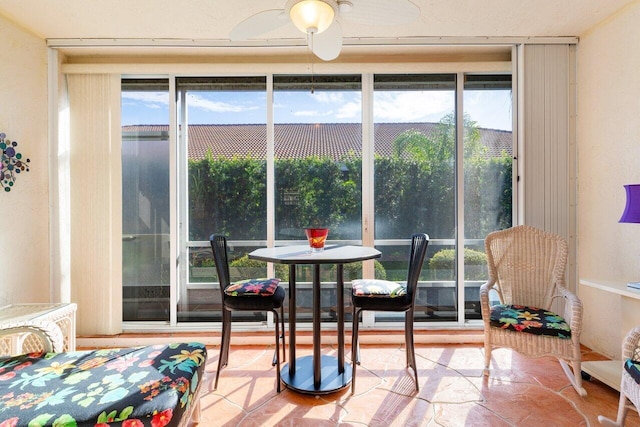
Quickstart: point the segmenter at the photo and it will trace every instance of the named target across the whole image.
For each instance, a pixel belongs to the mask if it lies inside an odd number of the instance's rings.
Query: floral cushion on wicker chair
[[[406,286],[390,281],[375,279],[360,279],[352,281],[352,291],[354,296],[361,297],[377,297],[392,298],[401,297],[406,295]]]
[[[224,291],[226,295],[231,296],[272,296],[275,292],[281,279],[273,278],[262,278],[260,279],[249,279],[233,283],[227,287]]]
[[[636,361],[631,359],[627,359],[625,362],[624,367],[625,371],[634,379],[636,383],[640,384],[640,361]]]
[[[571,330],[565,319],[553,312],[539,308],[526,306],[500,304],[491,307],[490,325],[494,327],[539,335],[544,335],[567,339],[571,337]]]

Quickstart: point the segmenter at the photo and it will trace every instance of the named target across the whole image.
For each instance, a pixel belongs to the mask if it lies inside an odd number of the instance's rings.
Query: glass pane
[[[229,258],[232,280],[266,276],[266,264],[257,265],[246,256],[266,239],[267,216],[266,211],[266,77],[212,77],[208,78],[176,78],[179,105],[187,109],[179,115],[187,117],[186,131],[188,166],[188,192],[187,209],[189,264],[184,273],[186,280],[179,288],[178,321],[221,321],[219,286],[208,240],[212,233],[228,236]],[[234,316],[249,321],[265,321],[264,313],[242,313]]]
[[[189,271],[189,282],[187,299],[178,303],[178,319],[182,322],[208,322],[212,321],[221,322],[221,305],[222,297],[218,283],[218,279],[210,248],[191,248],[189,256],[191,260]],[[266,277],[266,263],[255,261],[249,261],[246,254],[254,250],[256,246],[240,246],[228,241],[228,254],[230,277],[232,282],[249,278]],[[232,313],[233,321],[262,322],[266,321],[266,312],[236,312]]]
[[[513,154],[511,84],[511,75],[467,75],[465,79],[464,102],[464,179],[465,251],[465,318],[470,319],[480,319],[479,296],[479,286],[488,279],[484,246],[484,237],[491,232],[512,226],[512,164]]]
[[[177,79],[178,92],[186,99],[187,133],[188,143],[189,241],[207,241],[211,233],[225,234],[230,240],[266,240],[266,82],[264,77],[230,78],[185,78]]]
[[[169,158],[168,109],[169,97],[167,80],[122,80],[122,137],[123,269],[123,320],[169,320],[169,287],[170,283],[169,268]]]
[[[350,241],[360,242],[362,238],[361,213],[362,146],[361,101],[361,77],[346,75],[322,76],[274,76],[275,170],[275,232],[276,244],[295,241],[302,245],[307,243],[303,228],[324,226],[329,228],[327,244]],[[298,266],[296,272],[298,321],[311,321],[312,300],[311,296],[312,266]],[[323,266],[321,270],[322,292],[322,320],[335,320],[336,288],[335,266]],[[356,276],[361,278],[361,264],[354,264],[350,269],[356,269]],[[284,271],[285,276],[280,278],[288,280],[288,274]]]
[[[430,236],[430,242],[417,295],[417,302],[424,310],[416,308],[416,321],[456,320],[455,299],[455,278],[453,265],[436,262],[441,253],[453,247],[455,235],[455,75],[375,75],[374,81],[375,161],[375,239],[383,255],[380,260],[389,280],[406,281],[410,238],[413,233],[424,232]],[[390,320],[389,315],[376,312],[376,321]],[[406,241],[406,245],[400,246],[390,242],[388,247],[384,242],[399,239]]]

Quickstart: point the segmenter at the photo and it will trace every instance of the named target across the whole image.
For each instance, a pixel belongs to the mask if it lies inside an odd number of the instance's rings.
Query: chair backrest
[[[426,253],[429,240],[429,235],[422,233],[412,235],[412,241],[409,262],[407,285],[407,292],[410,296],[412,302],[415,301],[416,289]]]
[[[556,294],[558,286],[565,286],[565,272],[568,254],[568,245],[562,237],[530,226],[522,225],[491,233],[484,239],[490,278],[498,284],[498,290],[502,303],[526,305],[551,310],[552,298]]]
[[[224,291],[230,284],[230,277],[227,253],[227,240],[225,236],[212,234],[209,239],[211,244],[215,265],[220,285],[220,290],[222,295],[222,299],[224,299]]]

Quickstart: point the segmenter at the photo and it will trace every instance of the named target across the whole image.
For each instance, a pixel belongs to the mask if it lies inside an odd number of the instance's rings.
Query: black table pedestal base
[[[318,388],[314,387],[313,362],[313,356],[307,356],[295,359],[296,371],[294,375],[290,375],[289,370],[289,363],[285,364],[281,371],[281,380],[287,387],[301,393],[318,395],[321,394],[330,394],[342,390],[350,385],[352,373],[350,364],[345,362],[344,371],[341,375],[338,371],[338,362],[337,358],[326,355],[321,355],[321,382]]]

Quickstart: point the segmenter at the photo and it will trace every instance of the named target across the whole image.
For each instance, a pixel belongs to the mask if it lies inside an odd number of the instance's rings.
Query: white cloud
[[[470,116],[472,120],[476,121],[480,127],[493,129],[512,130],[512,101],[510,91],[466,91],[464,99],[464,111]]]
[[[145,107],[152,108],[158,108],[167,107],[169,103],[168,93],[158,92],[134,92],[122,91],[122,100],[129,100],[135,102],[127,102],[128,105],[139,105],[141,102]]]
[[[258,107],[245,106],[226,102],[213,101],[193,94],[189,94],[187,99],[189,108],[195,108],[211,112],[231,112],[236,113],[250,110],[254,110]]]
[[[409,92],[377,92],[374,96],[374,115],[376,121],[408,122],[411,121],[437,121],[454,110],[454,93],[451,91],[411,91]]]
[[[333,116],[333,112],[330,110],[321,112],[317,110],[297,110],[292,113],[293,116],[298,117],[322,117]]]
[[[331,92],[322,91],[309,94],[312,100],[323,104],[327,104],[344,103],[344,97],[343,93],[337,92]]]
[[[317,111],[313,110],[297,110],[299,111],[294,111],[292,114],[297,117],[308,117],[317,116],[319,113]]]
[[[319,119],[324,117],[323,121],[334,122],[343,121],[350,119],[360,120],[361,112],[361,97],[359,93],[343,92],[330,92],[322,91],[309,94],[303,101],[296,104],[304,108],[291,109],[290,114],[295,117],[307,117]],[[296,102],[292,98],[290,102]],[[292,108],[288,105],[287,108]]]
[[[336,114],[336,118],[341,119],[354,119],[357,121],[361,121],[362,107],[359,101],[355,101],[349,102],[341,106]]]

